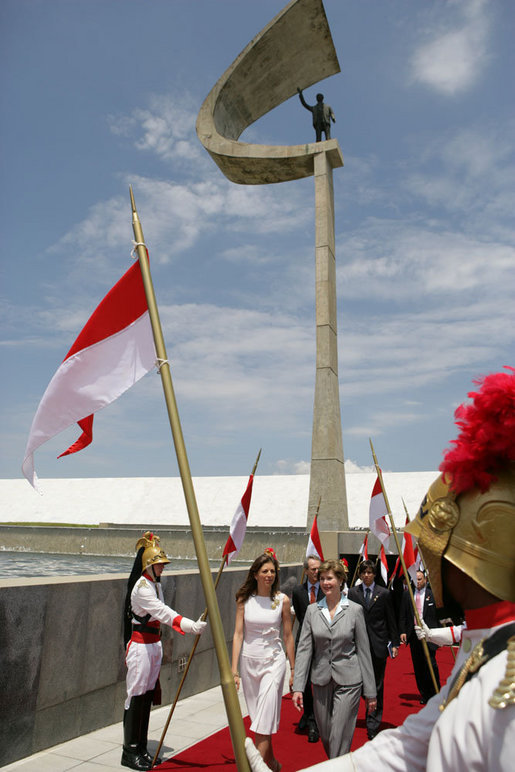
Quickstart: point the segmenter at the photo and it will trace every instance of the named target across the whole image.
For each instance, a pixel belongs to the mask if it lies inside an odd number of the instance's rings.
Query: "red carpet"
[[[402,723],[409,714],[417,712],[421,708],[413,672],[409,647],[402,647],[400,654],[395,660],[389,660],[386,672],[384,707],[382,729],[395,727]],[[301,715],[293,707],[291,696],[283,697],[280,730],[273,738],[274,755],[283,765],[282,772],[294,772],[327,759],[320,741],[316,743],[308,743],[306,736],[293,733]],[[189,772],[225,769],[229,772],[237,771],[228,727],[214,734],[183,752],[167,760],[156,769],[163,770],[184,770]],[[449,647],[444,647],[437,652],[441,683],[445,683],[453,665],[453,657]],[[367,742],[364,702],[362,699],[352,746],[353,750]],[[247,717],[244,721],[247,734],[250,722]]]

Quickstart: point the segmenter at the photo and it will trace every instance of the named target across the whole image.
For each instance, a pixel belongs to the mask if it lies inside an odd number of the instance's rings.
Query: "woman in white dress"
[[[286,668],[286,659],[281,640],[281,625],[285,651],[291,668],[290,690],[292,686],[294,670],[294,646],[289,598],[278,590],[279,582],[279,565],[273,550],[269,549],[255,560],[250,569],[246,580],[236,594],[237,608],[232,653],[232,669],[237,690],[240,685],[240,677],[247,706],[252,723],[250,728],[255,734],[255,744],[267,766],[274,772],[278,772],[281,766],[274,756],[271,735],[278,731],[284,680]]]

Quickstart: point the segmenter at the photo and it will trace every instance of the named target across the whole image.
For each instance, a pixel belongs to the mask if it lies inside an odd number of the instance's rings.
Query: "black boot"
[[[153,763],[154,755],[149,753],[147,748],[148,736],[148,728],[152,702],[154,692],[152,690],[147,692],[144,696],[145,699],[140,728],[139,745],[140,755],[151,764]],[[155,764],[156,765],[162,764],[162,758],[157,757]]]
[[[128,767],[135,770],[142,770],[146,771],[151,769],[151,760],[149,761],[141,755],[139,741],[140,743],[141,730],[143,714],[145,707],[145,699],[146,695],[139,695],[131,698],[129,709],[125,710],[123,723],[124,729],[124,741],[121,761],[121,765]]]

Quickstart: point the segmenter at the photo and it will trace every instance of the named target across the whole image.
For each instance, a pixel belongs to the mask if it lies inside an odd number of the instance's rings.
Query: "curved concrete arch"
[[[206,98],[199,112],[196,127],[198,137],[226,177],[234,182],[242,184],[263,184],[287,181],[314,175],[314,157],[317,153],[326,152],[333,168],[344,165],[337,139],[322,142],[288,146],[263,145],[239,142],[238,138],[244,130],[259,118],[295,94],[298,85],[306,88],[340,70],[322,0],[292,0],[246,47],[220,78]]]

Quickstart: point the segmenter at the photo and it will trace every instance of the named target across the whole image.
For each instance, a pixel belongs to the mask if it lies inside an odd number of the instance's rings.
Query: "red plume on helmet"
[[[506,366],[505,371],[488,375],[473,381],[481,388],[477,391],[467,393],[472,403],[460,405],[455,412],[456,423],[461,431],[457,438],[451,442],[451,447],[445,454],[440,469],[454,493],[458,495],[472,488],[478,488],[483,494],[497,478],[499,474],[508,468],[509,464],[515,462],[515,368]]]

